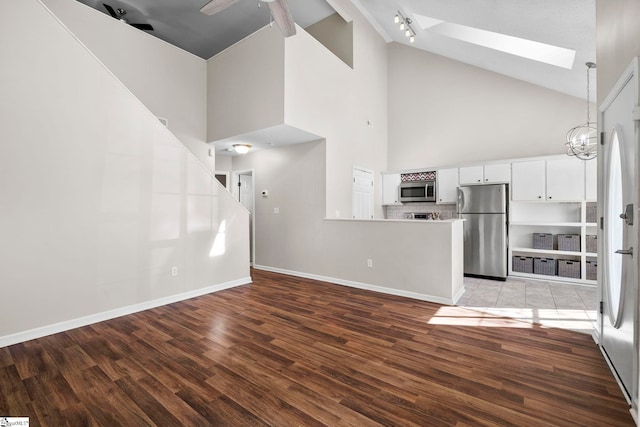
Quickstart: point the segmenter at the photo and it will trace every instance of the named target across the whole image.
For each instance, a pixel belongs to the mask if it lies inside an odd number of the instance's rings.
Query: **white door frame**
[[[256,228],[255,213],[256,209],[255,204],[255,169],[245,169],[231,172],[231,192],[234,199],[240,203],[237,183],[240,175],[249,175],[252,177],[253,187],[252,201],[253,211],[250,212],[251,222],[251,230],[250,234],[251,246],[251,256],[252,264],[255,265],[256,263],[256,249],[255,240]]]

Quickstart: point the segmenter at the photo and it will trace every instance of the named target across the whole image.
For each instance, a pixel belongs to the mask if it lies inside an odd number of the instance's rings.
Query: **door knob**
[[[629,256],[633,257],[633,247],[630,248],[625,250],[624,249],[616,250],[615,253],[625,255],[631,255]]]

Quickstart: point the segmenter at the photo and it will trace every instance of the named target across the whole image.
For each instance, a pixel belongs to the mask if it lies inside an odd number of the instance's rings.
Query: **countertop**
[[[416,223],[452,223],[460,221],[466,221],[463,219],[451,219],[435,220],[413,219],[365,219],[343,218],[326,218],[325,216],[324,220],[337,221],[347,221],[370,222],[382,222],[387,223],[392,222],[409,223],[407,222]]]

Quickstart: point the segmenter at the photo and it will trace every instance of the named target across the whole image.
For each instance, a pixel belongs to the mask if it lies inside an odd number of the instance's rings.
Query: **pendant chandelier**
[[[589,69],[596,68],[596,64],[592,62],[586,62],[587,70],[587,122],[579,125],[569,130],[566,139],[567,155],[576,157],[583,160],[589,160],[595,158],[597,154],[597,144],[598,140],[597,123],[590,121],[590,108],[589,75]]]

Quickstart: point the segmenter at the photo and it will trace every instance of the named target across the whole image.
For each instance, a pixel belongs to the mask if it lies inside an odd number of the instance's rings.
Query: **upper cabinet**
[[[512,164],[512,184],[511,188],[512,200],[517,201],[580,201],[585,199],[585,173],[584,162],[572,157],[561,159],[541,160],[522,162],[516,162]]]
[[[458,172],[458,168],[449,168],[447,169],[441,169],[437,171],[437,176],[436,183],[437,187],[436,191],[437,201],[438,204],[453,204],[457,202]]]
[[[568,157],[562,159],[546,160],[546,176],[547,180],[546,185],[546,199],[556,201],[580,201],[585,199],[585,172],[584,161],[578,159],[574,157]]]
[[[511,178],[511,163],[506,163],[504,164],[492,164],[476,166],[461,167],[459,170],[459,181],[460,185],[465,185],[489,183],[509,183]]]
[[[484,179],[484,175],[483,166],[470,166],[459,168],[459,181],[460,185],[475,184],[481,184]]]
[[[401,180],[401,174],[383,174],[382,177],[382,205],[394,205],[399,204],[399,187]]]
[[[512,181],[511,188],[512,200],[523,201],[541,200],[546,200],[545,183],[545,161],[528,161],[526,162],[518,162],[512,164]]]
[[[438,169],[436,177],[436,204],[455,204],[457,200],[457,186],[476,185],[498,183],[510,184],[511,200],[516,201],[578,202],[583,201],[597,201],[597,161],[583,161],[573,157],[556,155],[523,159],[516,159],[507,163],[491,163],[483,165],[473,165]],[[399,173],[395,174],[390,173],[382,175],[383,189],[383,205],[400,204],[398,190],[401,178]]]
[[[511,180],[511,163],[506,163],[504,164],[492,164],[484,166],[484,183],[509,183]]]

